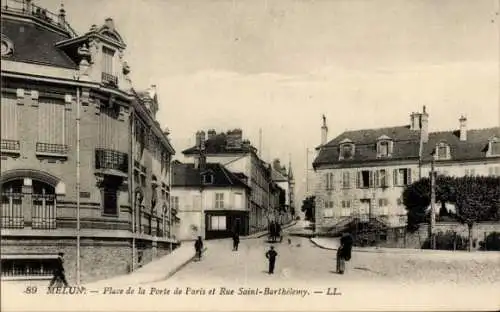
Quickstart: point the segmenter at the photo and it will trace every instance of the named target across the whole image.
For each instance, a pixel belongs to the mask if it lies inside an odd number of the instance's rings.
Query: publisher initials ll
[[[334,288],[328,288],[326,295],[337,296],[342,295],[342,292],[341,294],[337,287]]]

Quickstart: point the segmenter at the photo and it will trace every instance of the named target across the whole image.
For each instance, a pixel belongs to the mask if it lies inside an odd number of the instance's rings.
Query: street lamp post
[[[434,161],[435,149],[431,154],[431,163],[430,184],[431,188],[430,209],[430,214],[429,231],[430,245],[431,249],[436,249],[436,244],[434,232],[436,219],[435,221],[435,196],[436,198],[435,191],[436,184],[435,175]]]

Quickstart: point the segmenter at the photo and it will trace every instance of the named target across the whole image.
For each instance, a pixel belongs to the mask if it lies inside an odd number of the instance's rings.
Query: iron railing
[[[118,85],[118,80],[117,76],[113,75],[108,73],[102,72],[102,82],[109,85],[116,86]]]
[[[64,155],[68,153],[68,147],[67,145],[59,144],[45,143],[37,142],[36,147],[36,152],[44,153],[59,154]]]
[[[34,18],[38,20],[63,29],[69,33],[73,38],[78,36],[74,29],[70,25],[67,21],[60,20],[59,15],[49,11],[32,3],[34,1],[18,0],[2,0],[1,3],[2,3],[1,7],[2,11],[29,16]]]
[[[2,259],[1,262],[2,271],[1,276],[5,278],[18,277],[24,277],[29,278],[34,276],[51,278],[52,277],[57,267],[57,259],[53,258],[44,259],[34,258],[33,259],[27,258],[23,258],[21,259]]]
[[[1,228],[24,228],[24,220],[22,204],[23,193],[2,193],[2,203]]]
[[[121,152],[113,150],[105,149],[99,149],[101,148],[95,150],[95,169],[113,169],[118,170],[125,173],[128,173],[128,154]]]
[[[56,229],[56,207],[55,203],[56,195],[54,194],[32,194],[32,229]]]
[[[2,139],[0,142],[0,148],[1,150],[18,151],[20,150],[20,141],[18,140],[14,140]]]

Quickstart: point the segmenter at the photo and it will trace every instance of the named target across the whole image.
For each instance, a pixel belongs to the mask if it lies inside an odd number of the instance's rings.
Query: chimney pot
[[[466,141],[467,139],[467,123],[466,125],[467,120],[465,116],[464,118],[463,114],[459,120],[459,124],[460,128],[459,129],[460,141]]]

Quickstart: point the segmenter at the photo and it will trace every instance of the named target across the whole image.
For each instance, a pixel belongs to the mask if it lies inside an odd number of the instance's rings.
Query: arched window
[[[2,208],[1,221],[2,228],[24,228],[24,220],[22,207],[22,203],[23,193],[22,195],[23,180],[19,179],[2,184]]]
[[[52,229],[56,228],[56,201],[55,188],[41,181],[33,180],[32,183],[32,228],[43,229]]]

